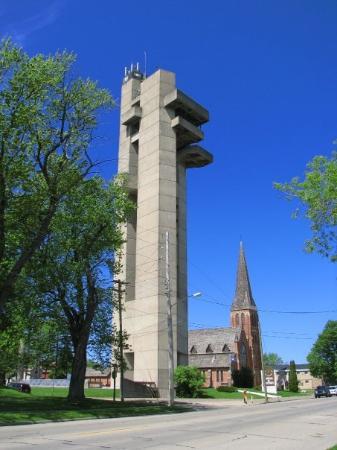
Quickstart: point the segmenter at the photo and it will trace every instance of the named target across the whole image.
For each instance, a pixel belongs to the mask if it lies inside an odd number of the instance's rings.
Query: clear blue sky
[[[209,109],[211,121],[204,129],[206,136],[204,146],[214,154],[214,164],[206,168],[188,172],[188,228],[189,276],[190,292],[203,291],[203,299],[228,304],[233,298],[240,236],[244,242],[254,296],[260,310],[337,310],[336,266],[321,257],[303,253],[303,241],[311,235],[306,220],[294,221],[289,217],[295,205],[287,203],[272,187],[273,181],[285,181],[304,172],[306,163],[316,154],[329,155],[333,149],[332,141],[337,138],[337,0],[273,0],[153,1],[25,0],[2,0],[0,7],[0,29],[2,34],[9,34],[31,54],[38,52],[47,53],[66,48],[78,54],[76,73],[96,79],[118,99],[124,66],[143,59],[143,52],[147,52],[149,74],[159,67],[176,72],[179,87]],[[303,363],[312,344],[328,319],[337,319],[337,314],[294,315],[260,312],[265,351],[278,353],[286,360],[293,359]],[[99,142],[96,150],[102,158],[112,160],[102,168],[102,174],[109,179],[116,171],[119,112],[117,108],[105,121],[101,131],[106,137]],[[190,326],[228,326],[230,307],[190,299]]]

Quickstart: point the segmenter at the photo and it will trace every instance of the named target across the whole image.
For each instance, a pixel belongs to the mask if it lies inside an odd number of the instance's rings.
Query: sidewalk
[[[265,398],[257,399],[251,399],[248,396],[248,401],[247,405],[244,404],[243,399],[228,399],[192,398],[180,398],[175,399],[175,404],[183,404],[191,406],[202,409],[209,408],[222,408],[235,406],[240,407],[247,407],[252,406],[261,405],[265,404]],[[312,399],[311,395],[307,397],[299,396],[297,397],[283,397],[268,398],[268,403],[273,403],[293,401],[300,400],[308,399]]]

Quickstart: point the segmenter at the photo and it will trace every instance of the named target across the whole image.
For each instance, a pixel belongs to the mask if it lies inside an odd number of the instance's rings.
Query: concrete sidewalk
[[[243,401],[243,399],[223,399],[201,398],[197,398],[193,399],[189,398],[180,398],[175,400],[175,404],[185,404],[187,405],[214,408],[222,408],[231,406],[246,407],[257,405],[261,405],[265,404],[265,398],[257,399],[255,398],[251,400],[249,396],[247,406]],[[285,397],[269,398],[267,403],[275,403],[292,401],[305,400],[309,400],[313,398],[312,396],[305,397],[301,396],[296,396],[292,397]]]

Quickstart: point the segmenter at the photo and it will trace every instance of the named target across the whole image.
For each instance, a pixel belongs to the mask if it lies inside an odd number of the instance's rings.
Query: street
[[[29,449],[67,449],[71,447],[81,449],[108,449],[121,450],[156,449],[165,450],[186,448],[187,449],[252,449],[267,450],[287,449],[324,450],[337,443],[337,397],[316,399],[310,398],[266,404],[257,403],[245,405],[241,402],[219,401],[217,406],[186,413],[169,415],[56,423],[6,427],[0,428],[0,450]]]

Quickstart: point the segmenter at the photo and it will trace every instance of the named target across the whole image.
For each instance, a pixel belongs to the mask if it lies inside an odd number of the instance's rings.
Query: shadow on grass
[[[38,423],[48,421],[58,422],[72,420],[114,418],[121,417],[186,412],[186,408],[179,406],[170,407],[164,404],[154,404],[151,402],[113,402],[109,400],[93,399],[86,399],[76,404],[69,403],[64,397],[49,397],[45,396],[41,397],[17,392],[9,389],[0,389],[0,425],[13,425]]]

